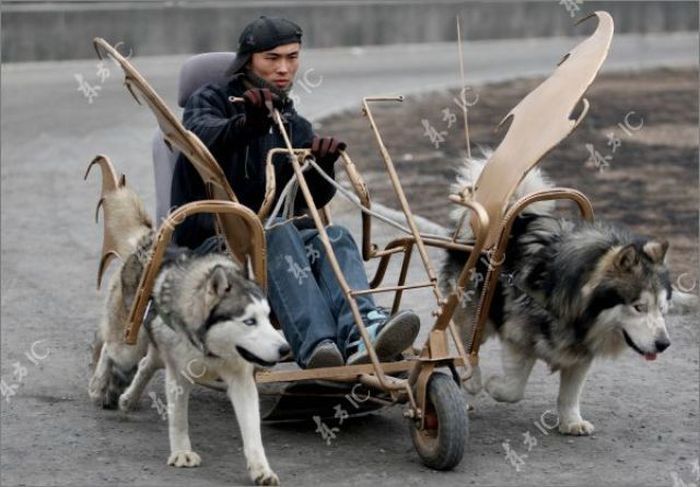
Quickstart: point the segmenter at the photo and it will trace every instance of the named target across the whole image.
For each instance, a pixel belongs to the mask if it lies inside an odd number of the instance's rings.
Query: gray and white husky
[[[274,329],[269,318],[270,308],[260,288],[245,276],[240,266],[224,253],[197,255],[184,251],[165,262],[156,280],[151,310],[141,329],[135,346],[125,344],[123,339],[129,311],[152,243],[153,233],[144,223],[142,202],[130,189],[124,186],[101,199],[106,215],[119,215],[121,235],[132,243],[121,249],[122,255],[129,255],[112,276],[103,319],[100,326],[98,341],[99,356],[89,388],[90,397],[108,407],[117,396],[119,408],[126,411],[135,406],[149,381],[158,369],[165,367],[170,447],[167,464],[178,467],[197,467],[202,460],[192,448],[188,431],[188,398],[194,383],[210,384],[222,380],[235,411],[241,433],[248,472],[257,485],[279,485],[279,480],[268,464],[261,439],[258,393],[254,378],[255,366],[271,366],[289,354],[290,348],[283,336]],[[115,395],[127,384],[128,388],[119,396]]]
[[[586,375],[594,358],[617,355],[629,348],[647,360],[653,360],[671,344],[664,317],[676,291],[672,289],[666,262],[667,242],[635,236],[622,228],[602,223],[573,222],[553,216],[554,202],[539,202],[529,206],[514,225],[501,276],[481,341],[498,334],[502,344],[503,375],[490,377],[485,383],[486,390],[497,401],[516,402],[523,398],[526,383],[536,360],[541,359],[554,371],[560,371],[560,384],[558,400],[559,430],[563,434],[586,435],[594,431],[593,425],[581,416],[579,402]],[[480,262],[470,281],[477,289],[468,289],[458,307],[454,319],[465,339],[470,339],[481,280],[486,274],[488,262]],[[468,256],[464,253],[448,251],[440,273],[441,288],[446,292],[452,291],[457,278]],[[485,150],[486,159],[472,159],[459,169],[454,191],[475,183],[491,152]],[[527,174],[513,198],[553,186],[540,170],[536,169]],[[466,388],[476,394],[483,387],[478,365]],[[472,230],[467,229],[462,237],[469,239]],[[687,300],[694,297],[682,294],[675,297]],[[456,219],[464,208],[455,211],[451,216]]]

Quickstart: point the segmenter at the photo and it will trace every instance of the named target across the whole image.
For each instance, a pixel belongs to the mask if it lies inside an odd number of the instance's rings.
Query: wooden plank
[[[307,380],[332,380],[349,381],[356,380],[359,375],[364,374],[371,374],[375,372],[372,364],[360,364],[362,365],[345,366],[325,368],[288,370],[278,371],[258,371],[255,376],[257,383],[285,382]],[[398,362],[381,363],[384,373],[388,374],[405,371],[409,370],[413,365],[413,361],[406,360]]]

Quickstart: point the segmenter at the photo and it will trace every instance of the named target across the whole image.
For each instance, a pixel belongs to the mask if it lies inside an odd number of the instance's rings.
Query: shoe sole
[[[407,311],[398,313],[393,319],[391,326],[385,326],[378,335],[374,347],[380,362],[385,362],[390,360],[412,345],[419,332],[420,326],[420,320],[416,315]],[[372,363],[369,354],[366,350],[365,353],[354,360],[352,362],[348,361],[348,365],[354,365]]]
[[[312,355],[307,365],[306,369],[342,366],[344,363],[342,355],[336,346],[325,346]]]

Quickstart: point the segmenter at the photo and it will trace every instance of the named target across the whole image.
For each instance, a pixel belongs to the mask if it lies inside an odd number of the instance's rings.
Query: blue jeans
[[[305,367],[314,348],[323,340],[333,340],[342,353],[346,357],[346,344],[351,333],[355,328],[355,322],[349,305],[338,283],[316,228],[298,230],[291,221],[271,228],[266,232],[268,276],[268,299],[299,365]],[[356,244],[348,230],[341,226],[332,225],[325,228],[343,274],[351,289],[368,289],[369,285],[362,260]],[[377,307],[371,295],[367,294],[355,297],[362,317]]]

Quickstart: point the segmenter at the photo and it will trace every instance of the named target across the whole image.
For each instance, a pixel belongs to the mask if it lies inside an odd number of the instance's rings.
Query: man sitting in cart
[[[183,116],[184,126],[199,137],[219,163],[240,203],[255,211],[261,207],[265,191],[265,161],[269,149],[285,147],[283,138],[269,113],[273,105],[281,113],[293,147],[310,149],[320,167],[334,179],[334,164],[347,145],[333,137],[319,137],[314,134],[311,124],[296,112],[289,95],[299,65],[302,31],[298,25],[285,19],[263,16],[246,26],[239,39],[239,47],[234,61],[226,73],[231,76],[226,84],[207,84],[192,94],[186,104]],[[369,362],[369,356],[355,324],[351,309],[336,279],[317,230],[309,218],[276,224],[266,232],[268,268],[268,299],[299,365],[304,368],[328,367]],[[416,339],[420,325],[419,318],[413,311],[405,310],[390,316],[385,309],[376,305],[370,293],[356,296],[357,304],[380,360],[393,360]],[[351,289],[369,289],[369,283],[359,251],[349,231],[342,226],[332,225],[326,229],[341,269]],[[175,243],[201,252],[218,247],[220,241],[215,235],[213,215],[197,213],[175,228]],[[207,198],[203,182],[192,164],[182,154],[176,165],[172,184],[171,201],[172,207]],[[317,208],[323,208],[335,194],[335,187],[314,171],[308,171],[305,176]],[[275,200],[292,176],[293,169],[286,155],[280,153],[274,161],[277,191]],[[301,214],[307,207],[300,193],[294,203],[295,214]],[[230,96],[243,98],[245,103],[231,103]]]

